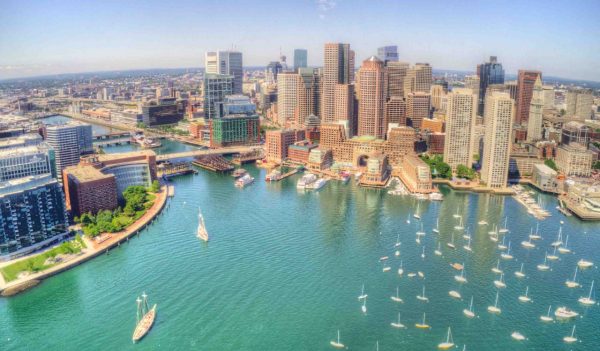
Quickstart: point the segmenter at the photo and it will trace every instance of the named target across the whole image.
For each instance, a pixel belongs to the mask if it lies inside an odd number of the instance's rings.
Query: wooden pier
[[[193,165],[215,172],[228,172],[233,170],[234,166],[227,159],[220,155],[208,155],[206,156],[202,156],[196,157],[192,163]]]
[[[233,157],[232,162],[233,164],[240,165],[240,166],[247,163],[255,162],[255,161],[263,158],[264,157],[261,151],[259,150],[254,150],[252,151],[238,154]]]

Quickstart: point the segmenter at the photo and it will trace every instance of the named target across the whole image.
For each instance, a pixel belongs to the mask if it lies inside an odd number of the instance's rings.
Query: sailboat
[[[531,302],[531,300],[528,295],[528,287],[527,285],[525,295],[520,296],[518,297],[519,301],[524,302]]]
[[[463,314],[469,318],[471,318],[475,317],[475,315],[473,311],[473,296],[472,296],[469,307],[468,309],[464,309],[463,312]]]
[[[421,257],[423,260],[425,257],[425,248],[423,245]]]
[[[544,322],[552,322],[554,321],[553,316],[552,318],[550,314],[551,308],[552,306],[550,305],[548,309],[547,315],[544,315],[540,316],[540,320],[542,320]]]
[[[136,327],[133,334],[132,339],[134,343],[140,340],[146,335],[153,325],[156,315],[156,304],[150,309],[148,304],[146,292],[143,292],[141,300],[139,296],[136,300],[137,304],[137,322]]]
[[[562,227],[560,227],[559,230],[556,241],[552,242],[550,246],[557,247],[563,244],[562,239]]]
[[[517,278],[524,278],[526,276],[523,272],[524,263],[521,263],[521,267],[519,271],[517,271],[514,273]]]
[[[576,326],[574,325],[571,332],[570,336],[565,336],[563,339],[564,342],[568,343],[572,343],[577,341],[578,340],[574,335]]]
[[[411,223],[410,219],[410,215],[409,213],[406,221],[407,224],[410,224]]]
[[[401,259],[399,270],[398,268],[398,273],[401,277],[402,276],[404,272],[403,265],[403,261]]]
[[[452,232],[451,241],[452,242],[448,242],[447,245],[449,247],[453,249],[455,249],[454,239],[454,235]]]
[[[538,270],[543,271],[545,271],[549,269],[550,268],[547,264],[547,251],[545,254],[544,262],[541,264],[537,265]]]
[[[559,258],[556,254],[557,248],[555,245],[554,250],[552,254],[547,256],[547,259],[553,261],[558,260]]]
[[[399,296],[399,288],[398,286],[396,290],[396,294],[395,296],[391,296],[391,300],[395,302],[403,303],[403,301]]]
[[[449,349],[455,346],[455,345],[452,339],[451,331],[450,326],[448,329],[446,341],[439,344],[438,345],[438,349],[445,350]]]
[[[571,280],[567,280],[565,283],[567,287],[572,288],[576,288],[580,286],[580,284],[576,281],[578,268],[576,265],[576,267],[573,279]]]
[[[464,249],[469,252],[472,252],[471,243],[471,238],[470,235],[468,241],[467,245],[463,246]]]
[[[496,234],[497,236],[497,225],[494,225],[493,229],[490,231],[487,232],[489,233],[487,234],[492,235]]]
[[[593,266],[593,263],[584,259],[580,259],[577,264],[579,268],[583,269],[588,268]]]
[[[413,217],[417,219],[421,219],[420,215],[418,214],[420,207],[420,203],[418,203],[417,208],[417,209],[413,215]]]
[[[463,263],[463,269],[461,271],[460,277],[459,275],[455,275],[454,278],[457,282],[462,283],[467,283],[467,280],[465,276],[464,265]]]
[[[394,247],[398,247],[401,246],[400,237],[400,233],[398,233],[397,238],[397,240],[394,246]]]
[[[431,327],[427,324],[426,323],[426,315],[427,314],[423,313],[423,318],[421,323],[416,323],[415,326],[416,328],[423,329],[428,329]]]
[[[391,326],[395,328],[401,329],[406,328],[404,324],[401,323],[401,316],[399,312],[398,314],[398,318],[397,322],[391,322]]]
[[[535,233],[533,233],[529,235],[530,239],[535,240],[540,240],[542,238],[540,234],[539,233],[539,223],[536,224],[536,229]]]
[[[454,218],[459,218],[463,217],[459,214],[459,208],[457,208],[457,210],[456,214],[453,215]]]
[[[421,226],[420,230],[416,232],[416,235],[419,236],[425,236],[426,233],[424,232],[423,228],[423,224],[421,221]]]
[[[417,295],[417,299],[425,302],[428,302],[429,300],[425,295],[425,288],[423,285],[422,294],[423,295]]]
[[[503,239],[501,244],[498,244],[498,249],[502,250],[506,250],[507,249],[507,245],[506,247],[505,242],[506,236],[503,236]]]
[[[512,333],[511,336],[514,340],[521,341],[527,339],[519,332],[516,331]]]
[[[438,242],[438,247],[434,252],[434,254],[440,256],[442,255],[441,248],[441,244],[442,243]]]
[[[505,252],[501,254],[501,258],[506,259],[504,260],[509,260],[513,259],[513,256],[511,254],[511,243],[509,240],[507,252]]]
[[[495,302],[494,306],[488,306],[487,311],[488,309],[488,312],[496,314],[500,314],[502,309],[498,308],[498,306],[499,292],[497,292],[495,300]]]
[[[486,220],[482,220],[478,222],[478,225],[483,225],[481,226],[485,225],[488,225],[488,222]]]
[[[558,251],[562,254],[566,254],[571,252],[571,251],[568,247],[568,243],[569,237],[567,234],[564,246],[560,246],[558,249]]]
[[[205,223],[201,212],[199,208],[198,219],[197,237],[200,239],[206,242],[209,240],[209,236],[205,226]]]
[[[594,283],[594,281],[592,281],[588,297],[581,297],[577,300],[582,304],[587,305],[593,305],[597,302],[596,301],[592,299],[592,295]]]
[[[361,293],[358,297],[358,299],[359,301],[363,299],[365,299],[369,296],[366,294],[365,295],[364,287],[364,283],[362,286]]]
[[[505,217],[504,227],[498,230],[499,233],[506,233],[508,232],[507,223],[507,219],[509,218]]]
[[[361,307],[361,310],[365,315],[367,311],[366,304],[366,300],[368,299],[364,298],[363,301],[363,303]]]
[[[499,280],[495,280],[494,283],[494,285],[498,288],[505,288],[506,286],[506,285],[503,278],[504,274],[502,272]]]
[[[330,341],[330,343],[333,347],[338,348],[345,348],[345,345],[340,342],[340,332],[341,331],[337,330],[337,341],[334,340]]]
[[[522,241],[521,244],[524,248],[528,249],[535,248],[535,244],[534,244],[530,241],[532,240],[530,236],[528,241]]]
[[[439,217],[436,221],[436,227],[431,230],[435,233],[438,233],[439,235]]]
[[[460,299],[462,298],[461,294],[458,291],[452,290],[450,291],[449,292],[449,296],[454,297],[452,298]]]
[[[578,316],[580,314],[568,308],[563,306],[564,307],[559,307],[555,312],[555,316],[558,318],[565,320],[566,319],[570,319]]]
[[[500,274],[504,273],[503,272],[500,268],[500,262],[501,261],[497,260],[497,265],[491,269],[493,273]]]
[[[460,217],[459,222],[460,223],[453,228],[456,230],[463,230],[464,228],[463,223],[463,219],[464,218]]]

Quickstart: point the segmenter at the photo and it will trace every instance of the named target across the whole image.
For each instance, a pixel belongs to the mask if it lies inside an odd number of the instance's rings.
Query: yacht
[[[448,329],[446,341],[439,344],[438,345],[438,349],[445,350],[447,350],[454,347],[455,345],[452,339],[451,331],[450,326]]]
[[[451,241],[452,242],[448,242],[447,245],[449,247],[453,249],[455,249],[454,239],[454,235],[452,232]]]
[[[463,314],[469,318],[471,318],[475,317],[475,315],[473,311],[473,295],[472,297],[469,306],[469,308],[463,310]]]
[[[547,264],[547,251],[545,254],[544,262],[541,264],[537,265],[538,270],[542,271],[546,271],[550,268]]]
[[[530,241],[532,240],[530,236],[528,241],[522,241],[521,244],[524,248],[528,249],[535,248],[535,244],[534,244]]]
[[[392,321],[391,326],[395,328],[402,329],[407,328],[401,322],[401,316],[399,312],[398,314],[398,318],[397,322],[393,322]]]
[[[421,219],[420,215],[418,214],[420,207],[420,202],[419,204],[418,202],[416,211],[413,215],[413,217],[417,219]]]
[[[197,237],[202,240],[206,242],[209,240],[209,236],[205,226],[205,223],[201,212],[199,208],[198,218]]]
[[[398,247],[401,246],[400,237],[400,233],[398,233],[397,238],[397,240],[394,246],[394,247]]]
[[[423,285],[422,294],[423,295],[417,295],[417,299],[425,302],[428,302],[429,300],[425,295],[425,288]]]
[[[459,218],[463,217],[459,214],[459,208],[457,208],[457,213],[452,216],[455,218]]]
[[[482,220],[478,222],[478,225],[485,226],[483,225],[488,225],[488,222],[484,220]]]
[[[500,257],[506,260],[510,260],[514,258],[513,257],[511,254],[511,243],[509,240],[507,252],[503,253],[499,256],[502,256]]]
[[[580,260],[579,260],[577,264],[579,268],[583,269],[588,268],[593,266],[593,262],[582,259]]]
[[[555,320],[550,316],[551,308],[552,306],[550,305],[548,309],[547,314],[545,315],[540,316],[540,320],[542,320],[544,322],[552,322]]]
[[[369,296],[366,294],[365,293],[364,289],[364,285],[363,283],[361,293],[358,297],[358,299],[359,301],[363,299],[365,299]]]
[[[494,285],[498,288],[506,288],[506,285],[503,279],[504,274],[502,272],[499,280],[495,280],[494,283]]]
[[[311,184],[306,185],[306,189],[314,190],[318,190],[322,188],[328,181],[328,180],[324,178],[320,178]]]
[[[410,218],[410,213],[407,218],[406,223],[409,224],[411,223]]]
[[[361,307],[361,312],[362,310],[363,314],[366,314],[367,313],[366,302],[367,299],[365,297],[363,300],[363,303]]]
[[[568,243],[569,237],[567,234],[564,246],[560,246],[558,249],[559,253],[564,254],[570,253],[571,251],[568,247]]]
[[[419,277],[419,278],[423,279],[424,277],[424,273],[420,271],[418,271],[417,274]]]
[[[504,227],[498,230],[499,233],[507,233],[509,231],[507,227],[507,217],[505,217],[505,220]]]
[[[536,232],[529,235],[530,239],[535,240],[540,240],[542,238],[540,234],[539,233],[539,223],[537,223],[536,228]]]
[[[438,233],[439,235],[439,217],[436,222],[436,227],[431,230],[435,233]]]
[[[552,254],[547,256],[547,259],[553,261],[558,260],[559,258],[556,254],[557,248],[555,245],[554,250]]]
[[[514,273],[517,278],[524,278],[526,276],[523,272],[524,263],[521,263],[521,267],[519,271],[517,271]]]
[[[425,257],[425,248],[423,245],[421,257],[423,260]]]
[[[423,224],[421,221],[421,229],[418,231],[416,233],[417,236],[424,236],[426,234],[423,229]]]
[[[506,247],[505,242],[506,236],[504,236],[501,244],[498,244],[498,249],[502,250],[506,250],[507,249],[507,245]]]
[[[459,275],[455,275],[454,278],[457,282],[462,283],[467,283],[467,280],[464,273],[464,266],[463,269],[461,271],[460,277]]]
[[[311,173],[310,173],[303,175],[299,181],[297,183],[297,188],[300,189],[306,189],[307,186],[313,183],[317,180],[317,176]]]
[[[147,299],[147,296],[144,291],[140,300],[139,296],[136,300],[137,304],[137,323],[133,334],[132,339],[134,343],[142,339],[149,331],[152,327],[155,320],[156,314],[156,310],[157,306],[155,303],[150,310]]]
[[[588,297],[580,297],[578,300],[581,304],[586,305],[593,305],[597,302],[594,300],[593,301],[592,295],[594,283],[594,281],[592,281]]]
[[[557,237],[557,238],[553,243],[552,241],[551,246],[556,247],[557,247],[563,244],[562,239],[562,227],[560,227],[559,230]]]
[[[469,235],[468,244],[462,247],[464,248],[464,249],[469,252],[472,252],[471,243],[471,238]]]
[[[239,178],[235,181],[235,185],[236,187],[243,188],[248,185],[254,182],[254,178],[248,174],[245,174],[245,175]]]
[[[422,322],[420,323],[416,323],[415,326],[416,328],[423,329],[428,329],[431,327],[427,324],[426,323],[426,315],[424,312]]]
[[[441,248],[441,244],[442,243],[438,242],[438,247],[434,252],[434,254],[440,256],[442,255]]]
[[[516,331],[512,333],[511,336],[514,340],[520,341],[525,340],[525,337],[520,333]]]
[[[243,176],[248,173],[247,172],[246,170],[242,168],[237,168],[232,174],[233,177],[237,179],[238,178]]]
[[[463,224],[463,220],[461,216],[459,219],[459,224],[454,227],[455,230],[463,230],[464,228]]]
[[[571,332],[570,336],[565,336],[563,339],[564,342],[569,343],[573,343],[577,341],[578,340],[574,335],[576,326],[574,325]]]
[[[460,299],[462,298],[461,295],[458,291],[452,290],[450,291],[449,292],[449,296],[454,297],[452,298]]]
[[[494,306],[488,306],[487,311],[488,309],[488,312],[496,314],[500,314],[501,313],[501,309],[498,306],[498,304],[499,292],[497,292],[495,300],[495,302]]]
[[[528,295],[528,287],[527,285],[525,295],[520,296],[518,297],[519,301],[524,302],[531,302],[531,298]]]
[[[503,272],[500,268],[500,262],[498,259],[496,267],[494,267],[491,269],[493,273],[500,274],[504,273]]]
[[[566,307],[559,307],[554,313],[557,318],[562,319],[570,319],[578,316],[580,314]]]
[[[391,296],[391,300],[395,302],[403,303],[403,301],[399,296],[399,288],[398,286],[396,290],[396,294],[395,296]]]
[[[398,268],[398,275],[402,276],[404,272],[403,265],[403,263],[401,259],[399,270]]]
[[[334,340],[330,341],[330,345],[336,348],[345,348],[345,345],[340,342],[340,333],[338,329],[337,334],[337,341]]]
[[[576,281],[577,275],[578,267],[576,266],[573,279],[571,280],[567,280],[565,283],[565,285],[569,288],[576,288],[580,286],[580,284]]]
[[[268,181],[277,181],[281,180],[282,175],[281,171],[277,170],[272,170],[267,176],[266,174],[265,180]]]

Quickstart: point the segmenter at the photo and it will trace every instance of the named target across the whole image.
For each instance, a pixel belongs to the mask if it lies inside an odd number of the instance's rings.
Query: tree
[[[593,169],[598,170],[600,170],[600,161],[596,161],[595,163],[594,161],[593,168]]]
[[[464,178],[470,180],[474,179],[475,177],[475,171],[469,168],[464,165],[458,165],[456,171],[458,177],[460,178]]]
[[[138,122],[136,125],[137,128],[145,129],[146,127],[145,123],[143,122]]]
[[[150,190],[151,192],[156,193],[160,192],[160,184],[158,180],[154,180],[151,185]]]
[[[557,168],[555,161],[551,159],[546,159],[544,162],[545,165],[552,169],[556,171],[558,171],[558,166]]]

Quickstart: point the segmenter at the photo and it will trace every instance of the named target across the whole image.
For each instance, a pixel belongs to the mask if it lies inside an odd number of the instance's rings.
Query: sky
[[[495,54],[508,73],[516,73],[518,69],[537,69],[549,76],[600,81],[600,0],[465,1],[461,0],[429,1],[385,0],[356,1],[344,0],[261,0],[255,1],[217,0],[107,0],[99,1],[77,0],[0,0],[0,79],[52,74],[151,68],[203,67],[205,51],[235,49],[243,52],[244,66],[263,66],[279,57],[280,51],[288,57],[287,64],[293,64],[293,48],[304,48],[308,50],[309,65],[322,67],[324,42],[349,42],[356,53],[356,64],[376,53],[378,46],[397,45],[400,59],[407,62],[428,62],[436,69],[475,70],[476,66]]]

